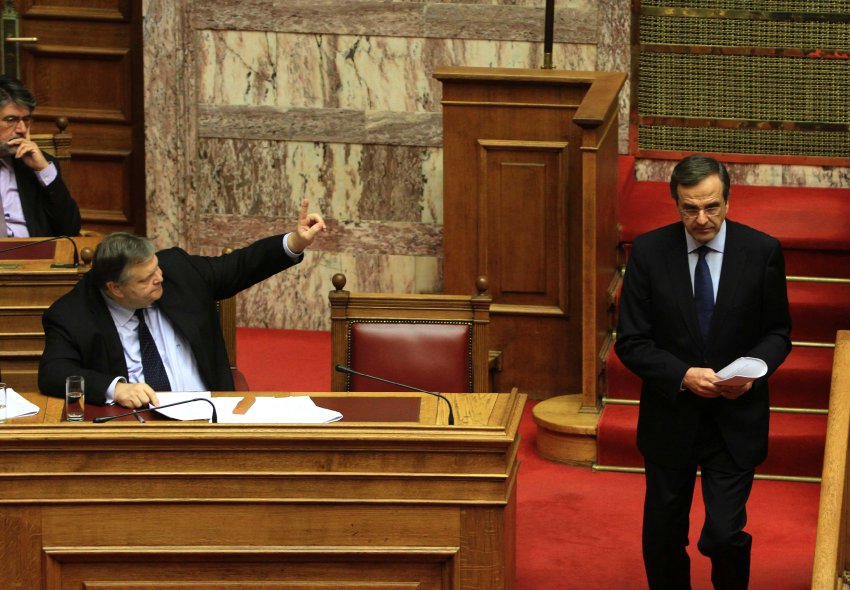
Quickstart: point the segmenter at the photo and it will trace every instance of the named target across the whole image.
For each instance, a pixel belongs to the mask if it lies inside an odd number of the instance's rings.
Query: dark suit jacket
[[[46,153],[45,157],[56,165],[57,177],[49,186],[43,187],[39,181],[35,172],[19,159],[12,158],[22,208],[28,231],[31,237],[46,236],[76,236],[80,233],[81,221],[79,207],[70,194],[62,178],[57,161]]]
[[[790,353],[790,321],[782,250],[777,240],[754,229],[727,219],[726,245],[710,333],[705,343],[699,329],[688,265],[685,230],[681,222],[641,235],[634,242],[623,284],[619,308],[619,322],[615,349],[622,362],[643,380],[638,427],[638,447],[649,461],[670,467],[686,467],[691,464],[697,426],[704,416],[713,416],[736,463],[743,469],[755,467],[766,458],[769,421],[768,378]],[[689,367],[709,367],[717,371],[740,356],[758,357],[767,363],[768,375],[754,382],[752,389],[736,400],[702,398],[679,388]]]
[[[249,246],[220,257],[206,257],[190,255],[177,247],[157,252],[163,275],[163,294],[157,304],[174,326],[189,342],[198,364],[199,373],[211,391],[232,391],[234,387],[215,302],[231,296],[297,263],[286,254],[282,246],[281,235],[260,240]],[[128,377],[122,344],[102,295],[88,274],[68,293],[54,303],[42,316],[46,342],[39,368],[39,388],[43,394],[64,397],[65,378],[70,375],[82,375],[85,379],[87,401],[97,404],[105,403],[105,391],[116,376]]]

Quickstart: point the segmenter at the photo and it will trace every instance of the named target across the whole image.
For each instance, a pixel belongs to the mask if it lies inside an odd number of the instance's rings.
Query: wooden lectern
[[[423,590],[509,590],[515,587],[515,525],[518,428],[526,396],[513,392],[509,394],[446,394],[455,406],[456,426],[446,426],[446,411],[439,399],[422,394],[370,393],[309,394],[320,407],[341,396],[375,417],[318,425],[262,425],[116,421],[102,424],[60,422],[63,400],[32,394],[26,396],[42,408],[39,415],[0,424],[0,588],[21,590],[79,588],[115,590],[164,588],[238,590],[278,589]],[[397,422],[381,413],[382,399],[409,399],[418,404],[418,421]]]
[[[61,238],[49,242],[39,243],[50,238],[21,238],[0,240],[0,250],[27,245],[11,252],[0,253],[0,379],[18,391],[37,391],[38,362],[44,347],[44,334],[41,322],[42,314],[53,302],[72,288],[89,269],[83,260],[89,252],[94,250],[101,237],[87,237]],[[80,267],[68,267],[73,261],[74,243],[80,256]]]
[[[535,397],[544,398],[566,393],[582,394],[582,407],[595,413],[598,402],[597,391],[611,326],[610,286],[617,264],[616,194],[618,169],[618,95],[626,77],[623,73],[464,67],[440,67],[434,74],[443,84],[444,201],[444,291],[450,294],[465,294],[477,275],[488,276],[492,298],[490,348],[502,350],[502,372],[496,375],[495,391],[506,391],[515,385]]]

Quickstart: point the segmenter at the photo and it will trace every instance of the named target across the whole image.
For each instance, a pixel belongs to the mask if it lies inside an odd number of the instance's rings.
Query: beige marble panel
[[[631,0],[598,0],[597,7],[599,14],[599,29],[597,70],[602,71],[618,71],[630,74],[631,64]],[[629,153],[628,139],[631,86],[628,80],[619,94],[618,147],[619,153],[625,154]]]
[[[481,4],[466,2],[389,2],[378,0],[286,0],[195,0],[192,24],[198,29],[269,31],[315,34],[370,35],[394,37],[483,39],[543,41],[545,2],[523,3],[510,2]],[[553,37],[556,42],[593,43],[596,38],[596,10],[587,2],[570,2],[556,7]]]
[[[431,149],[404,146],[328,144],[235,140],[200,139],[198,157],[194,164],[199,213],[294,219],[301,201],[306,198],[328,218],[354,222],[373,220],[439,223],[442,217],[441,161]]]
[[[198,56],[198,103],[204,104],[253,105],[276,105],[277,87],[281,82],[278,78],[278,37],[275,33],[244,31],[227,32],[219,31],[199,31],[197,35]]]
[[[382,254],[396,256],[437,256],[441,254],[442,244],[442,227],[431,224],[410,222],[374,221],[356,222],[336,219],[323,213],[327,226],[327,232],[321,233],[311,248],[316,251],[337,252],[354,252],[362,254]],[[216,253],[226,246],[237,247],[245,245],[259,238],[293,230],[296,219],[289,220],[273,217],[247,217],[236,215],[204,215],[199,220],[197,248],[209,248]],[[318,208],[310,207],[311,211]]]
[[[735,184],[757,186],[801,186],[845,189],[850,188],[850,168],[826,166],[799,166],[776,164],[753,164],[727,163],[731,181]],[[668,182],[676,161],[638,159],[635,164],[635,173],[637,181],[647,181]]]
[[[188,246],[190,242],[184,221],[186,216],[193,217],[194,202],[190,197],[180,204],[176,196],[183,194],[184,171],[181,150],[187,137],[187,129],[180,124],[186,117],[186,105],[183,101],[184,59],[182,28],[184,22],[180,4],[145,0],[143,4],[143,34],[146,41],[143,48],[145,105],[145,147],[147,234],[159,247],[174,245]]]
[[[414,293],[417,267],[422,264],[418,257],[377,254],[334,253],[311,250],[307,251],[303,262],[237,295],[237,324],[241,326],[316,330],[330,330],[330,311],[327,296],[334,288],[330,279],[337,273],[344,273],[347,280],[345,289],[354,292]]]
[[[846,189],[850,189],[850,168],[846,167],[823,167],[801,166],[785,166],[783,170],[783,180],[782,184],[788,186],[802,186]]]
[[[235,106],[248,105],[273,105],[286,109],[342,109],[327,113],[327,124],[332,126],[334,118],[350,124],[360,118],[366,118],[370,125],[368,136],[375,142],[382,136],[393,136],[406,121],[390,120],[396,126],[388,128],[380,113],[385,111],[406,113],[410,116],[440,110],[441,87],[432,75],[437,66],[456,65],[516,68],[539,68],[542,64],[542,44],[534,42],[477,40],[400,38],[371,36],[326,35],[322,36],[283,33],[277,34],[278,53],[273,64],[266,63],[267,34],[240,32],[215,31],[202,34],[200,70],[202,104]],[[553,64],[556,69],[591,71],[596,70],[597,50],[595,45],[558,43],[553,48]],[[227,49],[250,45],[250,39],[257,39],[257,49],[243,60],[236,59]],[[281,126],[293,127],[302,112],[285,110]],[[275,97],[270,96],[273,87],[277,93]]]

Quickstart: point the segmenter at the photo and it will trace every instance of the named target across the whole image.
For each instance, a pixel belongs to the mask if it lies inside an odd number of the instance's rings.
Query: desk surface
[[[341,412],[344,418],[336,424],[368,423],[401,424],[428,426],[447,426],[448,413],[445,402],[434,396],[416,393],[363,392],[310,392],[306,393],[284,392],[253,392],[237,393],[230,392],[212,395],[245,395],[246,400],[259,396],[277,396],[308,395],[320,406]],[[0,436],[5,428],[41,425],[76,427],[89,425],[101,429],[113,425],[120,427],[135,425],[151,427],[204,426],[214,426],[203,422],[179,422],[160,417],[153,412],[146,416],[144,425],[138,422],[131,416],[117,419],[104,424],[93,425],[91,421],[94,417],[120,414],[129,411],[118,406],[98,406],[88,405],[86,409],[86,421],[77,423],[63,422],[64,403],[62,399],[24,391],[21,395],[39,407],[39,413],[33,416],[9,419],[5,425],[0,425]],[[507,426],[504,422],[506,414],[517,401],[518,395],[524,404],[525,394],[465,393],[447,393],[446,397],[451,401],[455,415],[455,428],[469,426]],[[236,424],[217,424],[216,427],[246,428],[254,425]]]

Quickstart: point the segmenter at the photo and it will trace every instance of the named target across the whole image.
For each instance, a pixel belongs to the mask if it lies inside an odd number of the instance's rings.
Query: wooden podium
[[[319,406],[343,396],[382,421],[341,422],[308,426],[116,421],[103,424],[61,422],[63,400],[32,394],[26,396],[41,407],[40,414],[0,425],[0,546],[4,559],[0,574],[0,588],[25,590],[94,589],[316,590],[334,588],[353,590],[507,590],[515,587],[515,523],[518,427],[526,395],[517,393],[447,394],[455,406],[456,426],[446,426],[446,405],[435,397],[420,394],[354,393],[310,394]],[[419,404],[418,421],[396,422],[381,416],[381,399],[409,398]]]
[[[465,67],[439,67],[433,75],[442,82],[444,166],[444,292],[464,295],[479,274],[489,278],[491,300],[490,348],[502,350],[501,371],[495,375],[495,390],[506,391],[515,386],[540,399],[567,393],[582,395],[581,405],[589,412],[597,411],[605,351],[611,340],[611,284],[616,275],[618,235],[616,224],[616,203],[618,164],[618,94],[626,78],[624,73]]]
[[[47,238],[0,239],[0,250],[28,244],[23,248],[0,254],[0,378],[16,390],[37,391],[38,363],[44,347],[44,334],[41,322],[42,313],[58,298],[70,290],[88,270],[88,266],[82,265],[74,269],[55,265],[69,265],[73,260],[74,242],[81,257],[87,248],[93,251],[101,237],[59,238],[53,241],[37,244]]]

